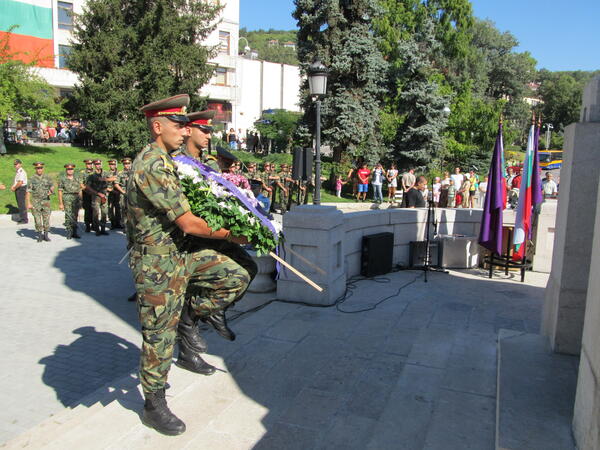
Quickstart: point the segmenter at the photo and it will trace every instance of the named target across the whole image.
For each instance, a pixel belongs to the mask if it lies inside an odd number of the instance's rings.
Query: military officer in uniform
[[[94,172],[88,178],[86,189],[92,196],[93,218],[93,224],[92,228],[96,231],[96,236],[107,235],[106,228],[106,224],[108,213],[108,188],[109,184],[115,181],[115,177],[111,176],[108,172],[103,170],[100,158],[93,161],[94,167]]]
[[[119,199],[120,203],[119,206],[121,214],[121,226],[126,228],[126,195],[127,183],[129,179],[131,171],[131,165],[132,161],[130,157],[126,157],[121,160],[123,166],[123,170],[118,173],[116,181],[114,183],[114,189],[119,192]]]
[[[82,206],[84,210],[84,216],[85,232],[90,232],[92,227],[93,221],[93,212],[92,201],[93,197],[85,188],[82,193]],[[87,185],[89,176],[93,174],[94,171],[93,166],[93,159],[84,159],[85,168],[80,173],[80,180],[83,185]]]
[[[26,199],[27,208],[32,210],[35,223],[35,228],[38,234],[37,238],[37,242],[50,241],[48,234],[50,225],[50,216],[51,212],[50,197],[54,192],[54,187],[52,179],[48,175],[44,173],[44,162],[34,162],[35,173],[28,181]]]
[[[173,97],[149,104],[141,108],[146,117],[153,141],[135,157],[127,189],[128,238],[131,246],[130,263],[136,288],[139,314],[143,339],[140,366],[140,379],[145,398],[142,422],[164,434],[175,435],[185,432],[185,424],[170,411],[165,401],[165,386],[172,359],[175,342],[179,342],[178,364],[185,369],[208,375],[216,369],[203,361],[199,354],[207,349],[196,325],[198,320],[207,319],[241,296],[257,271],[251,260],[245,267],[226,254],[225,249],[233,249],[241,255],[245,253],[238,244],[247,244],[246,238],[233,236],[228,229],[211,230],[204,220],[192,214],[189,204],[182,190],[176,170],[176,164],[169,153],[182,146],[188,120],[185,109],[190,100],[186,94]],[[188,318],[180,322],[180,315]]]
[[[77,221],[79,210],[81,206],[82,189],[86,186],[81,184],[81,180],[78,176],[74,174],[75,164],[65,164],[65,173],[60,176],[58,184],[58,191],[59,209],[64,211],[65,215],[65,220],[64,224],[67,232],[67,239],[80,238],[77,229],[78,225]]]
[[[182,154],[198,161],[210,167],[216,171],[220,171],[216,158],[205,151],[209,147],[212,127],[212,120],[215,114],[214,110],[205,110],[207,111],[194,112],[187,114],[189,121],[186,126],[186,132],[184,138],[184,145],[170,155],[173,157]]]
[[[116,181],[119,174],[117,166],[117,160],[115,159],[108,160],[109,168],[108,172],[115,181],[109,184],[107,191],[108,191],[108,217],[111,224],[111,229],[122,229],[121,219],[120,198],[120,191],[114,188],[114,184]]]

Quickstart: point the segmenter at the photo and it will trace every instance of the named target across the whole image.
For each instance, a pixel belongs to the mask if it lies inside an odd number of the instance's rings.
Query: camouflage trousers
[[[144,392],[155,392],[165,386],[172,359],[180,314],[185,303],[189,302],[197,315],[201,318],[206,317],[226,307],[242,297],[257,271],[256,265],[249,256],[240,246],[222,241],[214,241],[214,244],[192,252],[182,253],[173,248],[170,252],[167,247],[134,246],[130,256],[130,266],[133,273],[138,302],[138,311],[141,324],[143,341],[140,365],[140,379]]]
[[[127,208],[126,195],[121,194],[119,198],[119,204],[121,215],[121,224],[126,230],[127,216]]]
[[[77,228],[77,219],[80,207],[80,198],[78,194],[63,193],[63,199],[65,218],[64,226],[68,234],[72,235]]]
[[[50,219],[51,207],[49,199],[32,199],[32,213],[34,218],[35,226],[35,230],[38,232],[48,232],[50,227]]]
[[[95,229],[98,230],[100,226],[105,226],[106,224],[108,213],[108,200],[102,203],[101,198],[97,195],[95,195],[92,200],[92,224]]]
[[[121,196],[120,192],[114,190],[108,193],[108,217],[110,221],[113,226],[117,226],[121,224],[122,213],[121,208],[121,204],[120,200]]]

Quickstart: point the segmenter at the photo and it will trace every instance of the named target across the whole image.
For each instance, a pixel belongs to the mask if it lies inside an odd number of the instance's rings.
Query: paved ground
[[[368,307],[384,297],[393,297],[372,311],[357,314],[276,303],[233,322],[239,338],[233,343],[209,336],[210,353],[224,360],[228,374],[218,373],[206,380],[230,379],[236,385],[227,407],[207,425],[210,432],[237,442],[243,448],[362,448],[493,449],[494,441],[496,380],[496,339],[499,328],[538,332],[546,275],[528,273],[526,285],[504,277],[488,280],[483,272],[471,271],[433,274],[425,285],[419,272],[404,271],[375,280],[355,282],[351,296],[340,308],[352,311]],[[17,226],[0,221],[2,279],[0,313],[4,318],[0,339],[5,361],[0,373],[5,389],[0,417],[0,443],[68,406],[136,366],[140,347],[134,306],[125,301],[132,289],[128,267],[116,264],[125,252],[123,236],[98,237],[88,234],[80,241],[70,241],[55,235],[51,243],[36,244],[31,228]],[[398,292],[399,288],[417,278],[415,282]]]

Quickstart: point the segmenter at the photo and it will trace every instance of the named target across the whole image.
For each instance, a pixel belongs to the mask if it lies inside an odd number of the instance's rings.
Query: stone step
[[[496,435],[496,450],[566,450],[575,449],[571,431],[577,377],[578,357],[552,353],[546,337],[540,335],[500,329],[498,341]]]

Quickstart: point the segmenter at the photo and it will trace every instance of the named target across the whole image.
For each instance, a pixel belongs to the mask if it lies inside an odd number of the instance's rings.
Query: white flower
[[[282,230],[282,224],[276,221],[271,221],[271,223],[275,229],[277,234],[280,234]]]
[[[256,221],[256,220],[253,216],[249,218],[249,223],[253,226],[255,225]]]
[[[237,207],[240,213],[245,216],[246,215],[250,213],[243,207],[238,205],[238,207]]]
[[[194,179],[194,183],[197,183],[196,179],[198,179],[198,172],[193,166],[186,164],[182,163],[178,163],[177,168],[179,175],[180,179],[187,177]]]
[[[252,206],[256,207],[258,203],[252,191],[248,189],[241,189],[239,190],[245,194],[252,205]]]

